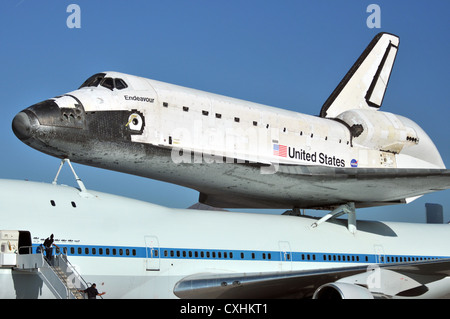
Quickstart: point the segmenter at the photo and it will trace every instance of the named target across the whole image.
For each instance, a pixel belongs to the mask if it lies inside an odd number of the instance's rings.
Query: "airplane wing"
[[[354,109],[377,109],[381,107],[395,59],[398,49],[400,39],[396,36],[388,33],[379,33],[374,38],[342,80],[326,101],[321,109],[320,116],[323,117],[333,118],[347,110]]]
[[[425,169],[335,168],[319,166],[291,165],[280,164],[275,174],[267,175],[261,174],[257,176],[258,180],[253,179],[252,188],[257,187],[259,191],[257,198],[253,189],[247,189],[247,184],[244,179],[237,188],[240,192],[223,194],[220,190],[208,189],[200,190],[199,202],[216,207],[229,208],[290,208],[295,207],[315,209],[333,209],[338,206],[350,202],[355,202],[355,208],[389,205],[409,202],[416,197],[429,193],[450,188],[450,170],[444,169]],[[245,176],[250,172],[240,171],[239,176]]]
[[[208,273],[192,275],[181,280],[175,285],[174,294],[180,298],[196,299],[201,298],[238,299],[243,298],[247,299],[282,298],[311,298],[321,286],[331,283],[337,283],[358,286],[354,289],[360,290],[363,285],[370,293],[381,297],[415,297],[425,294],[429,289],[426,285],[450,276],[450,259],[441,259],[441,260],[375,265],[328,269],[284,272],[224,274],[212,274]],[[378,279],[382,281],[384,279],[389,282],[379,282],[377,286],[371,287],[368,281],[375,271],[383,271],[382,275]]]

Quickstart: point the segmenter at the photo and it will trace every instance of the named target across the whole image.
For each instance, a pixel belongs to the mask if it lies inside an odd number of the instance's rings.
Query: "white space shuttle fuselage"
[[[25,143],[47,154],[85,164],[170,182],[198,190],[201,202],[220,207],[279,208],[310,208],[331,207],[352,201],[359,207],[382,205],[396,203],[436,190],[450,187],[450,177],[434,144],[425,132],[413,121],[395,114],[379,111],[398,47],[398,38],[388,34],[382,34],[375,38],[357,62],[323,106],[320,116],[312,116],[117,72],[105,72],[93,75],[77,90],[34,105],[19,113],[13,121],[14,132]],[[387,177],[398,180],[404,185],[392,184],[387,187],[383,179]],[[417,188],[411,189],[410,177],[418,178]],[[427,184],[422,181],[427,176]]]

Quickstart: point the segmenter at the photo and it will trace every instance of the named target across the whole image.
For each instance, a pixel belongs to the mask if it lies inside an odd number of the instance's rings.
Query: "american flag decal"
[[[275,144],[273,146],[273,155],[279,156],[282,157],[287,157],[287,146],[283,145]]]

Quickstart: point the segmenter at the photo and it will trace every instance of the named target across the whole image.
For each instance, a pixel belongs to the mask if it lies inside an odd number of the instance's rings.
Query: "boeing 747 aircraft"
[[[359,221],[357,234],[347,231],[346,222],[337,218],[316,226],[317,219],[293,216],[173,209],[131,199],[73,187],[27,181],[0,180],[0,298],[75,298],[78,291],[96,282],[99,292],[106,292],[103,298],[357,298],[450,298],[450,225],[414,224]],[[63,255],[56,254],[50,266],[39,251],[45,239],[52,233]]]
[[[38,150],[59,158],[68,158],[74,162],[146,177],[185,186],[200,191],[199,201],[210,206],[229,208],[299,208],[332,209],[352,201],[357,208],[408,202],[424,194],[450,188],[450,171],[446,169],[439,153],[431,139],[416,123],[402,116],[380,110],[399,46],[399,37],[381,32],[371,42],[322,107],[319,116],[311,116],[117,72],[104,72],[93,75],[83,83],[78,90],[35,104],[17,114],[12,125],[16,136],[26,144]]]

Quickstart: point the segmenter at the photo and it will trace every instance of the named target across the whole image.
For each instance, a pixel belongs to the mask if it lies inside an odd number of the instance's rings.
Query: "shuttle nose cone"
[[[52,129],[56,125],[60,125],[61,117],[61,111],[57,104],[51,100],[48,100],[35,104],[20,112],[13,118],[12,127],[14,133],[20,140],[24,141],[34,139],[36,138],[41,139],[44,137],[45,133]]]
[[[32,132],[33,126],[38,123],[36,117],[32,114],[24,111],[20,111],[14,118],[12,124],[12,128],[15,135],[21,140],[26,140],[32,137]]]

